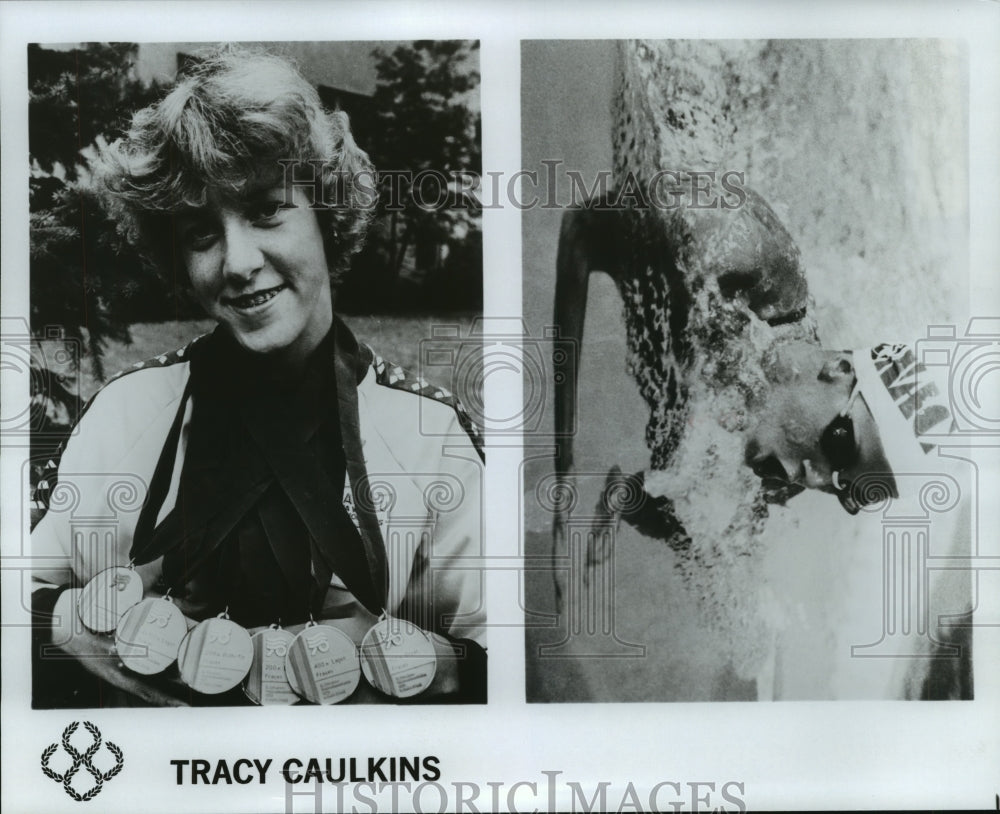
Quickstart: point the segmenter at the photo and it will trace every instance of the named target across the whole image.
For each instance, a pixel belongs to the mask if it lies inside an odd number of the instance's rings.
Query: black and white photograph
[[[523,159],[539,194],[557,196],[524,213],[525,319],[537,334],[547,325],[555,361],[547,374],[557,454],[525,471],[526,552],[553,567],[528,583],[527,690],[528,701],[971,700],[977,675],[972,633],[979,592],[976,470],[970,448],[994,398],[974,380],[992,363],[983,355],[1000,324],[969,311],[968,54],[964,41],[944,39],[860,40],[535,41],[522,44]]]
[[[479,170],[476,42],[415,41],[376,43],[118,43],[28,47],[31,235],[31,334],[42,342],[33,360],[32,516],[34,707],[75,707],[436,702],[483,703],[486,697],[485,608],[480,575],[462,565],[482,552],[482,438],[459,395],[420,374],[420,357],[435,325],[467,326],[482,307],[478,214],[451,194],[447,173]],[[80,349],[60,370],[54,362]]]
[[[985,2],[730,0],[369,0],[9,0],[0,4],[0,733],[0,796],[4,813],[259,814],[996,809],[1000,787],[1000,288],[1000,4]]]

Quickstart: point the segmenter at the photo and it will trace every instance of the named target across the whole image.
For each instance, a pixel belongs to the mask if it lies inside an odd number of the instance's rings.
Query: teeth
[[[259,306],[272,299],[281,291],[281,286],[276,288],[254,294],[230,299],[231,303],[236,307],[245,309]]]
[[[805,483],[810,488],[818,488],[827,485],[828,481],[826,477],[815,469],[810,460],[806,459],[802,461],[805,478]]]

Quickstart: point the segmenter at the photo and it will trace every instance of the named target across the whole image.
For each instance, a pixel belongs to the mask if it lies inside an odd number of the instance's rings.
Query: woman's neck
[[[296,384],[320,362],[320,357],[332,355],[333,327],[332,320],[326,332],[315,342],[264,354],[249,351],[243,347],[223,328],[221,332],[224,338],[224,355],[231,360],[232,371],[237,381],[256,390],[272,388],[283,389]]]

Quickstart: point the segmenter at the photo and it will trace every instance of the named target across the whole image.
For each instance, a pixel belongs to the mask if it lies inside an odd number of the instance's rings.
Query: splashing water
[[[758,477],[742,463],[750,410],[766,397],[765,359],[779,343],[815,337],[811,320],[774,328],[752,316],[738,333],[695,332],[695,352],[687,388],[686,425],[667,468],[646,473],[646,490],[652,494],[670,499],[673,513],[687,535],[686,545],[674,547],[683,581],[697,601],[700,619],[723,639],[738,675],[745,680],[757,675],[768,655],[774,631],[784,625],[764,576],[763,535],[766,527],[773,532],[776,518],[770,519]],[[715,325],[747,320],[745,314],[705,293],[697,304],[714,315],[700,324]],[[705,341],[708,334],[715,335],[715,341]]]

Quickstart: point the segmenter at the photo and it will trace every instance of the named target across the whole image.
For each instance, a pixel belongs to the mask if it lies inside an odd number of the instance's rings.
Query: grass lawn
[[[436,325],[457,325],[461,336],[467,336],[474,317],[470,314],[450,314],[443,316],[347,316],[344,320],[362,343],[368,344],[387,360],[414,370],[418,367],[420,341],[431,336],[432,327]],[[109,377],[135,363],[181,347],[197,336],[212,330],[215,324],[210,320],[155,323],[137,323],[131,326],[132,342],[128,344],[109,342],[104,355],[105,370]],[[83,358],[79,379],[80,396],[86,401],[103,383],[94,376],[91,358]],[[54,357],[54,349],[60,343],[42,342],[43,354],[48,360]],[[460,397],[468,404],[470,394],[462,392],[461,382],[458,387]],[[438,381],[446,387],[450,382]]]

